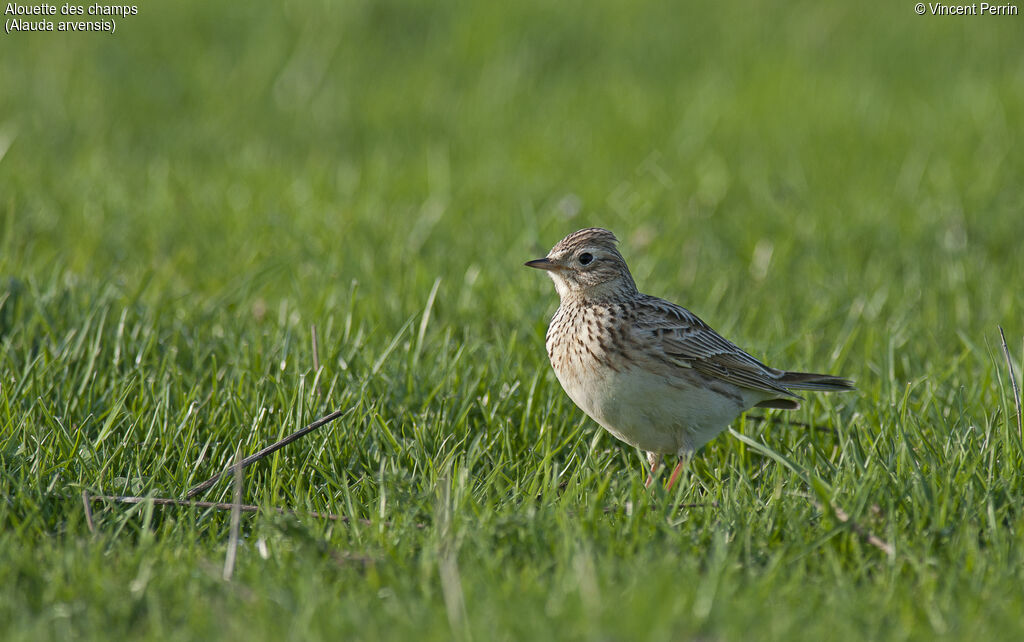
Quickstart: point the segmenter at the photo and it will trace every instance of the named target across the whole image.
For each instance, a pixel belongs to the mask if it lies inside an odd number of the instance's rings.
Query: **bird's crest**
[[[595,228],[585,228],[570,234],[557,243],[552,250],[553,253],[558,253],[562,251],[586,245],[593,245],[602,246],[614,250],[618,240],[614,234],[608,230],[601,228],[593,227]]]

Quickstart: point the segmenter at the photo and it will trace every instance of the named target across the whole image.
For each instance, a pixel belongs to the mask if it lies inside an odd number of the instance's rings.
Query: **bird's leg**
[[[681,453],[678,458],[678,462],[672,472],[666,486],[666,492],[670,491],[678,479],[683,469],[688,463],[690,458],[687,453]]]
[[[650,472],[648,478],[645,483],[645,488],[649,488],[653,482],[655,473],[661,462],[662,458],[661,454],[653,452],[646,452],[647,458],[650,468]]]

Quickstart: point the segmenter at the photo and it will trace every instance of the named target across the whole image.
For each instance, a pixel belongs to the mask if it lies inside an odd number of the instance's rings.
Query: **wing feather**
[[[683,368],[691,368],[707,376],[713,377],[741,387],[777,394],[796,399],[801,399],[779,381],[785,372],[767,366],[720,335],[698,317],[684,308],[653,296],[643,295],[638,302],[637,319],[634,331],[638,333],[638,344],[648,346],[652,352],[651,356]]]

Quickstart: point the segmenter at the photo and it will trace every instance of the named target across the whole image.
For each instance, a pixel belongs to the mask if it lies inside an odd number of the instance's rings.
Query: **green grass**
[[[916,17],[911,4],[707,3],[686,7],[616,3],[183,2],[143,4],[113,35],[0,35],[0,637],[9,640],[68,639],[1020,639],[1024,623],[1024,454],[996,326],[1004,326],[1019,379],[1024,331],[1020,278],[1024,271],[1024,55],[1021,17]],[[779,366],[835,372],[857,380],[856,394],[811,396],[801,411],[739,422],[701,452],[688,479],[671,495],[644,492],[641,456],[597,429],[563,394],[546,361],[542,337],[557,300],[548,279],[523,267],[566,233],[591,224],[615,230],[642,290],[682,303],[748,350]],[[298,510],[298,516],[244,516],[234,578],[222,580],[230,517],[212,510],[95,504],[89,529],[80,493],[175,497],[231,462],[237,449],[251,453],[336,407],[347,416],[247,470],[245,501]],[[232,484],[224,480],[205,497],[230,501]],[[872,546],[857,530],[892,544],[892,556]],[[348,523],[308,517],[310,510],[346,515]],[[311,329],[319,338],[319,369],[314,369]]]

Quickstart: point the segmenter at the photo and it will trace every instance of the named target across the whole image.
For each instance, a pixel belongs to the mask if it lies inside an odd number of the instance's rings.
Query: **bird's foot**
[[[650,488],[654,481],[656,472],[662,460],[662,456],[659,454],[648,452],[647,457],[649,463],[650,469],[648,477],[645,483],[645,488]]]

